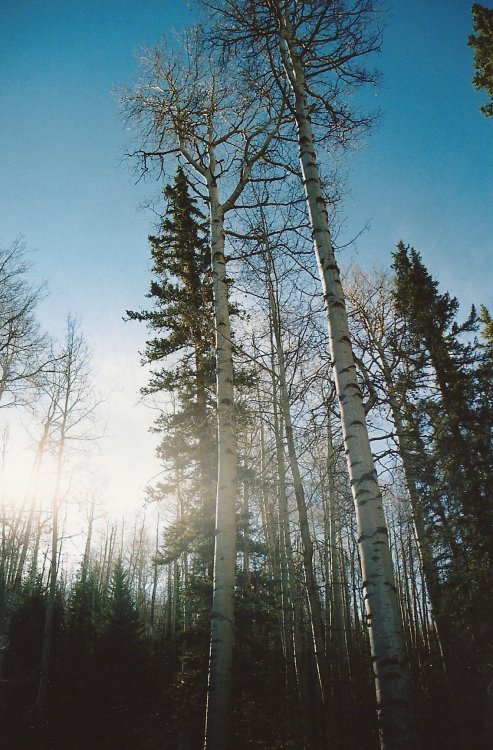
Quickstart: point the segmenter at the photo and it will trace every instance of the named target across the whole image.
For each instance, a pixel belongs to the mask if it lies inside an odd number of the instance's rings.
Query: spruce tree
[[[190,187],[183,169],[178,167],[173,184],[165,187],[163,193],[168,207],[161,224],[159,235],[150,237],[153,277],[147,297],[153,301],[153,309],[138,312],[126,311],[129,319],[145,322],[155,336],[147,341],[143,362],[152,364],[159,363],[162,367],[153,370],[149,384],[142,390],[144,394],[163,392],[173,394],[175,405],[172,413],[163,412],[155,422],[155,430],[164,434],[157,452],[167,470],[167,479],[157,487],[153,496],[159,498],[168,494],[180,495],[186,483],[188,496],[198,498],[194,512],[202,516],[203,533],[210,537],[211,557],[214,510],[214,482],[216,461],[213,400],[215,369],[210,248],[208,236],[208,223],[190,193]],[[187,547],[186,525],[182,524],[183,539],[174,546],[177,552]]]
[[[150,498],[159,502],[167,499],[176,503],[176,517],[164,530],[159,562],[169,565],[174,574],[173,606],[168,601],[168,617],[173,611],[177,615],[172,628],[168,628],[167,636],[190,634],[196,619],[192,617],[192,610],[209,611],[212,588],[217,452],[215,401],[216,360],[209,223],[197,206],[184,170],[178,167],[173,184],[165,187],[163,192],[167,206],[158,235],[149,237],[153,276],[147,297],[152,301],[152,308],[139,312],[128,312],[129,319],[144,321],[154,335],[147,342],[143,360],[154,366],[148,386],[143,390],[144,394],[168,393],[170,406],[156,420],[154,429],[161,436],[157,454],[164,468],[163,476],[150,493]],[[192,679],[193,670],[184,649],[182,655],[183,679]],[[204,636],[209,623],[200,619],[200,627]],[[179,641],[172,638],[169,644],[176,647]]]
[[[457,695],[467,695],[457,707],[468,727],[481,727],[485,715],[481,707],[491,675],[486,666],[490,658],[493,611],[488,597],[484,595],[492,586],[493,536],[493,472],[491,389],[491,369],[488,364],[488,343],[481,349],[473,336],[479,322],[474,307],[464,323],[457,322],[458,300],[439,290],[438,283],[428,272],[419,253],[400,242],[394,255],[395,285],[395,304],[407,336],[407,345],[418,366],[406,385],[408,437],[414,447],[415,473],[420,479],[426,515],[440,572],[442,617],[447,619],[450,629],[449,653],[453,656],[452,677]],[[486,337],[488,342],[488,315],[482,311]]]
[[[185,398],[195,398],[196,412],[204,412],[206,399],[206,388],[213,380],[213,333],[210,318],[212,302],[212,286],[210,276],[210,249],[207,235],[208,227],[205,217],[196,206],[196,201],[191,197],[187,180],[183,169],[178,167],[173,185],[165,186],[163,193],[169,206],[161,224],[161,233],[157,236],[149,236],[151,250],[153,279],[147,296],[155,303],[153,309],[138,312],[127,311],[128,318],[145,322],[157,335],[148,341],[142,360],[149,363],[162,362],[172,354],[181,353],[182,357],[179,365],[172,370],[164,366],[159,370],[153,371],[151,379],[144,393],[179,390]]]
[[[480,111],[487,116],[493,116],[493,8],[488,8],[475,2],[472,6],[473,25],[476,36],[470,35],[468,39],[468,45],[474,50],[474,63],[475,73],[473,79],[473,84],[477,90],[483,90],[491,100],[487,103],[480,107]]]
[[[476,384],[478,361],[477,349],[470,336],[477,328],[478,320],[474,307],[464,323],[457,322],[458,299],[438,290],[438,282],[433,279],[422,262],[420,254],[400,242],[394,255],[395,285],[395,302],[397,311],[406,322],[411,348],[425,354],[433,371],[440,398],[433,398],[433,389],[428,394],[425,407],[433,434],[434,457],[439,466],[448,489],[449,502],[453,503],[460,540],[481,566],[486,564],[490,570],[493,559],[493,520],[491,475],[487,469],[491,461],[491,443],[487,435],[477,434],[475,415],[478,395]],[[461,334],[466,334],[466,341],[461,339]]]
[[[482,435],[489,444],[493,443],[493,319],[485,306],[481,305],[479,318],[481,338],[478,343],[480,355],[480,360],[476,372],[477,385],[476,410],[479,424],[477,432]],[[489,455],[490,475],[493,475],[493,456]]]

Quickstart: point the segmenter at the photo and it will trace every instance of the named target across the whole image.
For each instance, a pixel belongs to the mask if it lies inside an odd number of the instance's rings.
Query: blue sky
[[[375,98],[382,111],[380,123],[367,140],[367,145],[350,163],[349,193],[346,208],[350,228],[370,222],[370,228],[357,243],[357,261],[362,264],[377,262],[387,264],[389,252],[400,238],[421,251],[425,262],[439,281],[466,305],[482,302],[490,306],[493,302],[492,280],[493,276],[493,119],[484,117],[477,109],[486,98],[472,87],[472,52],[466,45],[467,35],[471,33],[470,4],[464,0],[434,0],[430,2],[402,0],[389,9],[382,53],[379,62],[383,75],[382,85]]]
[[[137,210],[144,198],[158,188],[154,185],[135,185],[135,176],[121,159],[125,149],[125,132],[112,91],[119,85],[130,84],[137,74],[136,55],[144,45],[153,45],[163,34],[193,17],[187,3],[174,0],[5,0],[1,3],[0,86],[0,239],[5,243],[22,233],[35,253],[36,274],[47,279],[52,292],[45,315],[63,317],[70,308],[87,326],[96,328],[100,316],[118,319],[123,308],[138,305],[146,285],[147,234],[152,227],[152,214]],[[372,98],[383,113],[365,148],[346,158],[347,196],[343,210],[346,219],[344,241],[369,222],[371,228],[357,241],[355,258],[362,264],[387,263],[390,251],[399,239],[414,245],[440,281],[468,304],[474,300],[493,304],[491,288],[491,239],[493,235],[493,121],[477,111],[484,97],[472,88],[472,51],[465,45],[470,28],[470,4],[464,0],[401,0],[387,10],[383,52],[376,61],[383,73],[382,85]]]
[[[1,22],[3,39],[0,49],[1,139],[1,179],[0,233],[4,242],[21,233],[36,251],[36,272],[48,279],[51,290],[50,309],[63,315],[69,308],[91,327],[101,314],[119,317],[127,305],[136,304],[139,295],[132,296],[132,289],[146,284],[146,237],[150,227],[150,216],[137,212],[144,195],[143,187],[136,188],[134,175],[121,161],[125,148],[125,133],[113,92],[116,86],[130,83],[137,71],[136,55],[143,45],[156,43],[162,34],[187,15],[186,3],[151,0],[109,0],[82,2],[78,0],[3,0]]]
[[[155,44],[163,34],[193,18],[187,2],[162,0],[4,0],[0,2],[0,242],[8,244],[21,233],[32,250],[35,278],[47,280],[51,294],[41,307],[44,325],[59,334],[69,311],[78,317],[95,354],[104,389],[113,380],[117,380],[119,412],[135,403],[138,387],[144,383],[137,352],[146,337],[144,329],[120,321],[126,308],[139,309],[149,282],[147,234],[152,230],[153,215],[138,209],[144,198],[160,191],[158,183],[136,184],[130,166],[122,161],[127,136],[112,89],[133,83],[138,71],[136,57],[142,46]],[[486,118],[477,110],[485,97],[472,89],[472,53],[465,43],[471,30],[470,3],[463,0],[398,0],[387,11],[383,50],[375,62],[383,72],[382,86],[368,97],[382,112],[382,118],[362,148],[344,159],[347,193],[342,213],[346,220],[340,242],[346,241],[368,223],[370,228],[340,258],[342,266],[353,258],[363,266],[388,265],[391,251],[400,238],[420,250],[427,265],[445,288],[467,305],[483,302],[493,309],[492,275],[493,199],[493,118]],[[126,413],[114,434],[146,429],[153,417],[144,412],[137,423]],[[142,453],[152,450],[156,437],[141,435]]]

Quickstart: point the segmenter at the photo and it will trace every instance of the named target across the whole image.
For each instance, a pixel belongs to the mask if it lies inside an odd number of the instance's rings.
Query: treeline
[[[265,237],[244,247],[232,300],[241,300],[243,288],[256,291],[243,310],[233,305],[238,465],[236,516],[235,632],[233,728],[235,746],[243,747],[241,697],[252,706],[245,737],[270,746],[323,747],[328,735],[337,748],[366,748],[378,745],[359,541],[334,388],[327,376],[327,344],[320,301],[309,273],[300,268],[300,249],[292,250]],[[392,255],[392,272],[349,269],[344,280],[352,345],[383,496],[406,654],[410,666],[413,709],[421,747],[487,747],[490,740],[489,696],[492,610],[484,596],[490,582],[492,385],[493,348],[491,318],[484,306],[460,320],[457,300],[439,289],[418,252],[400,242]],[[173,405],[157,419],[156,430],[164,433],[158,449],[168,478],[153,489],[153,499],[172,498],[177,502],[177,520],[167,527],[163,550],[173,588],[178,585],[183,635],[208,605],[205,584],[211,580],[214,479],[216,468],[214,385],[211,365],[214,343],[210,326],[210,277],[201,265],[205,227],[179,169],[173,186],[167,186],[168,211],[159,237],[150,237],[154,276],[150,291],[153,309],[128,315],[147,322],[158,337],[150,339],[145,356],[152,363],[163,362],[163,347],[169,364],[153,377],[148,390],[168,390]],[[195,257],[185,237],[194,237]]]
[[[151,362],[170,362],[153,376],[148,391],[168,391],[170,404],[155,424],[166,479],[150,490],[154,520],[140,518],[122,525],[98,519],[97,502],[88,504],[81,560],[61,564],[61,539],[52,555],[53,508],[12,508],[4,496],[1,568],[3,640],[2,673],[2,734],[13,748],[47,747],[108,748],[201,747],[203,740],[213,568],[214,502],[217,461],[213,337],[210,322],[211,280],[206,267],[205,227],[180,170],[166,192],[169,206],[160,235],[151,238],[154,273],[151,310],[129,316],[145,319],[159,335],[150,341],[146,355]],[[353,750],[379,746],[358,537],[333,385],[328,381],[323,313],[308,272],[302,279],[297,260],[283,252],[249,253],[232,295],[241,301],[243,288],[255,289],[255,301],[234,306],[238,480],[232,717],[234,747],[324,747],[329,736],[335,747]],[[484,308],[460,321],[457,300],[440,291],[418,253],[400,243],[393,255],[393,272],[348,269],[344,282],[355,357],[381,483],[411,683],[412,702],[422,748],[488,747],[491,729],[488,699],[491,648],[488,541],[491,525],[482,525],[481,507],[488,509],[493,347],[491,319]],[[48,607],[53,594],[50,654],[42,669]],[[46,695],[40,706],[40,679],[46,670]],[[192,313],[191,296],[200,301]]]

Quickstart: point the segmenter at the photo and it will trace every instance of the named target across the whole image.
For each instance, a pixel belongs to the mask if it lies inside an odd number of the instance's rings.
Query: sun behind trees
[[[375,750],[379,746],[354,512],[335,405],[327,385],[322,311],[312,281],[272,236],[270,261],[251,250],[248,275],[249,287],[255,290],[255,316],[234,321],[243,351],[255,365],[253,376],[238,384],[238,533],[236,539],[235,636],[232,713],[234,747],[325,748],[324,712],[320,697],[308,590],[306,540],[313,544],[313,574],[321,608],[325,659],[329,672],[328,715],[336,747],[345,750]],[[87,517],[87,540],[79,569],[71,572],[62,565],[54,602],[50,675],[43,721],[35,726],[32,711],[36,696],[50,589],[46,560],[38,551],[41,533],[34,521],[28,534],[28,516],[9,516],[5,505],[2,568],[9,642],[2,664],[2,736],[24,748],[149,748],[202,747],[211,595],[212,526],[204,515],[199,451],[200,422],[187,417],[175,423],[166,419],[180,416],[179,393],[184,394],[184,409],[193,413],[196,396],[194,367],[176,386],[176,410],[169,412],[157,437],[166,441],[165,477],[154,493],[160,509],[154,528],[138,518],[122,527],[98,518],[97,505]],[[356,270],[345,279],[350,326],[384,497],[403,629],[411,671],[413,703],[423,748],[489,747],[488,683],[491,678],[491,619],[482,594],[489,574],[476,524],[474,503],[464,509],[450,462],[482,461],[478,475],[488,472],[488,447],[476,451],[476,441],[492,431],[491,320],[486,309],[480,314],[484,333],[476,343],[456,316],[456,301],[438,289],[419,255],[399,246],[411,264],[406,273],[380,275]],[[430,297],[443,312],[448,380],[466,388],[465,401],[450,410],[440,391],[430,352],[408,313],[416,289],[408,275],[412,267],[428,284]],[[448,450],[443,444],[456,416],[462,420],[471,455]],[[296,459],[308,515],[302,539],[293,469]],[[29,542],[20,582],[15,583],[23,538]],[[161,362],[172,373],[181,369],[174,354]],[[432,314],[421,325],[433,328],[440,320]],[[430,576],[430,565],[438,584],[438,600]]]

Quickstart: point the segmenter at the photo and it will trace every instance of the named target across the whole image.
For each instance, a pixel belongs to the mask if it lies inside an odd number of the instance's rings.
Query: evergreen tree
[[[477,329],[478,319],[473,307],[464,324],[457,323],[458,300],[438,291],[438,284],[429,274],[418,252],[400,242],[394,256],[395,284],[395,301],[397,310],[406,322],[411,348],[425,353],[432,368],[439,394],[438,400],[432,398],[432,393],[427,394],[425,409],[432,428],[435,454],[449,491],[449,501],[454,503],[461,540],[482,565],[485,557],[490,570],[493,559],[493,519],[491,475],[488,469],[491,461],[491,443],[488,437],[477,432],[476,406],[478,393],[476,375],[478,359],[474,342],[461,340],[461,334],[470,334]]]
[[[487,308],[483,304],[480,308],[479,320],[481,328],[481,340],[478,342],[480,354],[480,361],[476,371],[477,379],[478,394],[476,399],[478,416],[481,422],[481,426],[477,433],[483,434],[485,442],[489,441],[490,445],[493,441],[493,321]],[[491,469],[490,474],[493,473],[493,469],[490,455],[490,465]]]
[[[440,574],[440,618],[447,621],[452,684],[456,691],[459,720],[468,725],[468,739],[477,738],[478,746],[482,746],[481,731],[484,722],[486,686],[491,679],[488,666],[491,652],[492,607],[483,594],[492,586],[493,537],[493,471],[491,389],[487,360],[472,335],[477,328],[478,320],[474,307],[464,323],[457,322],[458,301],[447,293],[442,293],[424,265],[420,254],[400,242],[394,255],[395,285],[395,304],[406,332],[408,350],[417,366],[404,384],[407,436],[412,450],[418,484]]]
[[[487,116],[493,116],[493,8],[488,8],[477,3],[473,3],[472,8],[473,25],[476,36],[470,35],[468,39],[468,45],[473,48],[474,56],[474,63],[475,73],[473,79],[473,83],[476,89],[484,91],[490,99],[488,103],[480,107],[480,111]]]
[[[341,144],[369,119],[359,117],[348,104],[348,90],[374,78],[364,65],[363,58],[379,48],[380,34],[375,25],[376,9],[372,2],[334,3],[318,0],[303,3],[274,0],[258,3],[247,0],[203,0],[215,19],[214,42],[247,63],[250,85],[272,110],[277,92],[283,104],[288,100],[296,137],[300,167],[327,319],[331,362],[343,429],[345,448],[359,532],[358,540],[377,698],[381,748],[414,747],[414,724],[409,705],[409,680],[382,498],[371,450],[363,403],[352,350],[343,290],[332,239],[326,193],[320,168],[319,147],[332,146],[337,138]]]
[[[86,661],[94,648],[98,627],[101,621],[101,596],[97,584],[97,578],[90,570],[87,574],[81,576],[75,583],[69,592],[67,608],[67,632],[66,639],[71,663],[78,669],[87,667]]]
[[[129,584],[127,574],[123,567],[121,560],[116,563],[113,573],[111,585],[111,592],[106,619],[106,623],[103,629],[102,639],[105,643],[105,653],[115,665],[121,664],[123,654],[128,654],[137,650],[142,642],[143,626],[136,608]]]
[[[120,559],[114,567],[111,581],[110,594],[103,625],[95,647],[92,673],[93,685],[91,706],[96,734],[103,739],[100,746],[129,748],[138,745],[136,735],[145,704],[156,688],[153,681],[154,675],[145,641],[143,624],[138,614],[128,580],[128,575]]]
[[[216,471],[216,458],[213,401],[215,370],[211,264],[207,222],[190,193],[189,184],[182,168],[178,167],[173,185],[166,186],[163,192],[168,205],[159,236],[150,236],[153,278],[147,297],[153,301],[153,309],[139,312],[127,311],[129,319],[145,322],[156,335],[147,341],[143,361],[151,364],[161,363],[161,369],[153,371],[149,384],[142,392],[148,394],[163,391],[173,395],[175,407],[172,412],[161,413],[155,424],[156,431],[164,434],[157,452],[167,470],[167,480],[159,484],[151,496],[155,500],[167,495],[182,496],[186,486],[188,497],[197,500],[194,510],[189,505],[185,510],[201,517],[201,535],[209,538],[210,558],[212,554],[214,507],[214,479]],[[178,554],[188,547],[187,525],[182,522],[174,537],[174,551]]]
[[[485,342],[484,346],[488,352],[489,358],[493,360],[493,320],[489,312],[485,306],[481,304],[480,309],[480,314],[479,318],[482,325],[482,336]]]
[[[11,616],[9,635],[10,645],[7,653],[8,659],[7,670],[12,676],[23,675],[28,675],[31,689],[34,685],[40,663],[43,633],[43,625],[46,607],[46,597],[39,582],[31,593],[25,586],[20,593],[15,610]]]
[[[180,390],[190,398],[195,398],[197,411],[204,408],[206,396],[205,389],[213,379],[213,334],[210,318],[212,299],[212,286],[210,278],[210,251],[207,233],[208,227],[205,217],[196,206],[196,201],[190,196],[188,182],[183,169],[178,167],[173,185],[166,186],[163,192],[168,204],[168,211],[162,221],[160,236],[149,236],[153,263],[152,271],[155,276],[151,283],[147,297],[153,300],[154,309],[139,312],[127,311],[129,319],[143,321],[159,335],[148,341],[143,359],[148,363],[162,362],[170,355],[180,352],[184,355],[179,365],[173,371],[165,367],[154,372],[145,393]]]

